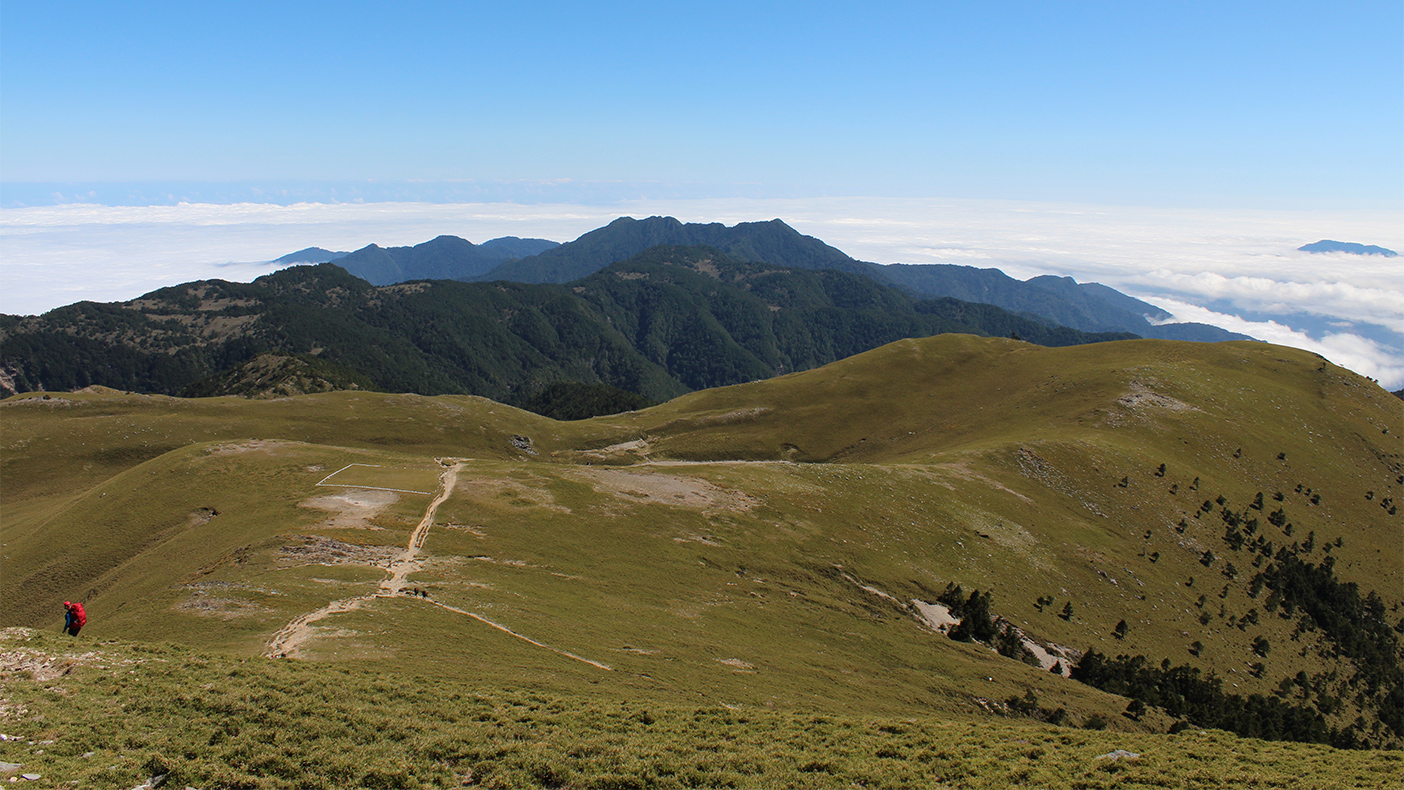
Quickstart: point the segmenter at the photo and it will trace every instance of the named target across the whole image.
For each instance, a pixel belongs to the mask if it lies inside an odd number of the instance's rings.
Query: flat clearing
[[[412,494],[432,495],[437,490],[439,469],[433,466],[388,466],[354,463],[333,472],[318,482],[318,486],[350,488],[361,488]]]

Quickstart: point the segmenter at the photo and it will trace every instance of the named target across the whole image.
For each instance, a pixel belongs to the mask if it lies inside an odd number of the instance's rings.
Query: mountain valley
[[[80,640],[125,640],[404,678],[425,677],[479,694],[532,694],[574,705],[745,712],[949,722],[999,720],[1049,733],[1079,725],[1132,734],[1211,726],[1248,735],[1380,748],[1400,744],[1397,697],[1404,691],[1399,639],[1404,540],[1396,505],[1402,486],[1399,401],[1365,379],[1303,352],[1259,343],[1203,344],[1142,340],[1047,348],[1009,339],[947,335],[900,341],[808,371],[688,394],[640,411],[563,423],[480,398],[343,391],[259,400],[131,395],[109,390],[17,395],[3,402],[4,625],[48,628],[62,600],[84,599],[92,619]],[[203,763],[167,750],[161,759],[190,773]],[[510,763],[477,757],[476,775]],[[813,786],[853,779],[836,768]]]

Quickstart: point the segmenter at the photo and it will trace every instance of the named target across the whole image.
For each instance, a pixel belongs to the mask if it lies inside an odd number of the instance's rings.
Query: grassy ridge
[[[782,712],[759,708],[612,701],[579,694],[567,698],[498,684],[416,677],[306,663],[241,659],[166,645],[90,641],[79,650],[64,636],[10,629],[0,639],[5,672],[3,728],[18,739],[0,743],[0,760],[15,762],[54,785],[131,786],[159,774],[174,786],[269,788],[407,788],[476,786],[501,788],[866,787],[1000,788],[1018,785],[1072,787],[1373,787],[1404,769],[1398,752],[1342,752],[1325,747],[1244,740],[1219,732],[1187,731],[1176,736],[1072,730],[1009,720],[938,719]],[[1118,748],[1138,754],[1137,758],[1116,761],[1103,757]]]
[[[691,395],[636,413],[563,424],[479,399],[338,393],[259,402],[81,394],[5,401],[5,529],[7,624],[49,624],[58,603],[95,578],[109,584],[90,598],[92,638],[141,636],[257,654],[276,629],[329,601],[371,593],[384,572],[368,564],[375,549],[401,546],[429,497],[404,493],[355,524],[308,504],[329,492],[315,483],[348,463],[430,467],[435,456],[467,459],[424,544],[424,564],[410,579],[433,599],[385,599],[318,621],[304,650],[316,659],[473,682],[476,678],[552,696],[580,694],[669,705],[735,705],[859,716],[983,716],[1030,692],[1079,724],[1100,715],[1122,730],[1164,730],[1172,720],[1151,709],[1139,721],[1120,716],[1128,701],[932,632],[910,601],[933,602],[949,582],[993,593],[993,612],[1043,645],[1164,659],[1217,674],[1232,693],[1278,695],[1282,679],[1305,675],[1308,686],[1282,697],[1293,704],[1331,706],[1329,726],[1345,728],[1378,708],[1349,684],[1357,669],[1327,632],[1268,602],[1251,578],[1265,570],[1258,537],[1318,565],[1330,556],[1337,578],[1378,593],[1391,627],[1400,617],[1404,536],[1384,503],[1399,496],[1401,414],[1388,393],[1309,354],[1261,344],[1200,345],[1147,341],[1048,350],[1012,341],[955,336],[901,342],[816,371]],[[53,546],[85,541],[96,524],[127,537],[54,561]],[[366,551],[361,561],[297,559],[326,540]],[[1257,518],[1256,532],[1237,549],[1226,540],[1227,513]],[[1396,740],[1367,719],[1364,736],[1377,746]],[[221,514],[203,525],[185,526],[205,507]],[[607,664],[607,672],[552,650]],[[495,630],[467,612],[536,642]],[[1270,507],[1251,508],[1260,491]]]

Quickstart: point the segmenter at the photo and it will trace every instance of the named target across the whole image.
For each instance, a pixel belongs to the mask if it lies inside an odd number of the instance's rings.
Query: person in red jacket
[[[65,624],[63,630],[71,636],[77,636],[80,630],[86,623],[86,615],[82,604],[64,601],[65,613]]]

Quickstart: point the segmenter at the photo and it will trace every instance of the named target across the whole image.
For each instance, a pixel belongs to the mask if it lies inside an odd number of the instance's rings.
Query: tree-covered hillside
[[[950,332],[1017,337],[1044,345],[1066,345],[1127,336],[1090,335],[1022,318],[993,307],[946,300],[922,301],[861,276],[829,270],[807,271],[743,262],[708,248],[658,248],[569,285],[424,281],[377,288],[332,264],[287,269],[246,284],[206,281],[161,289],[131,302],[116,304],[77,303],[37,317],[5,317],[0,325],[0,364],[15,391],[75,389],[95,384],[131,391],[177,394],[192,384],[266,354],[311,355],[363,377],[380,390],[429,394],[474,394],[520,404],[558,380],[606,384],[660,401],[693,389],[737,383],[821,365],[902,338]]]
[[[870,265],[857,262],[841,251],[813,237],[802,235],[779,219],[763,222],[740,223],[729,228],[720,223],[683,223],[671,217],[654,216],[643,220],[622,217],[573,241],[532,256],[500,265],[475,279],[538,283],[563,283],[587,276],[609,265],[629,258],[656,246],[710,246],[738,259],[789,267],[812,269],[830,268],[863,273]]]
[[[503,237],[477,245],[456,236],[444,235],[415,246],[383,248],[373,244],[338,258],[323,258],[320,262],[336,260],[339,266],[375,285],[386,285],[419,279],[471,279],[506,261],[539,253],[557,246],[556,242],[539,239],[524,239],[516,237]]]

